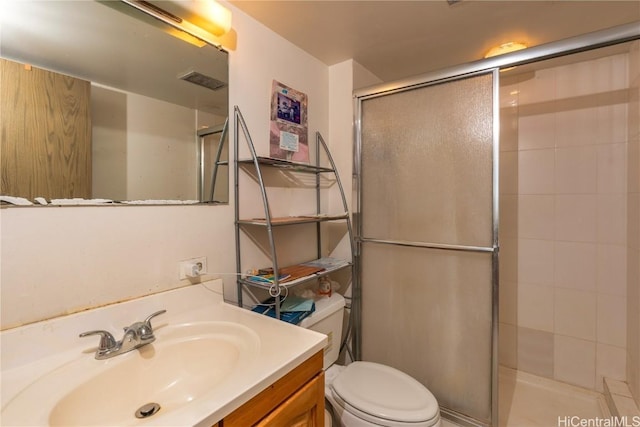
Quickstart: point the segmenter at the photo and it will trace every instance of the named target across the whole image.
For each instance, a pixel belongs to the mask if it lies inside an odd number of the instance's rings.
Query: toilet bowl
[[[345,301],[341,295],[335,294],[316,301],[316,311],[301,322],[300,326],[326,334],[329,341],[324,351],[325,387],[325,397],[331,406],[328,412],[333,414],[334,423],[342,427],[367,426],[402,427],[440,427],[441,423],[438,403],[432,393],[414,378],[394,368],[377,363],[357,361],[345,366],[340,366],[335,364],[338,357],[341,340]],[[332,425],[325,420],[325,426]]]

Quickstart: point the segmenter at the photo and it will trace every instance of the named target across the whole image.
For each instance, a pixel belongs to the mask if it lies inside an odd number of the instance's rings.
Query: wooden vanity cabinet
[[[218,427],[246,427],[250,426],[269,427],[324,427],[324,374],[322,370],[323,362],[323,355],[322,350],[311,357],[270,386],[218,423]]]

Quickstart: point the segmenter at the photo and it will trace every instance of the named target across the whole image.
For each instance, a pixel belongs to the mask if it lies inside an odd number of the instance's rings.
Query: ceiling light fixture
[[[207,17],[210,25],[206,29],[218,37],[223,35],[230,31],[232,18],[231,11],[214,0],[200,0],[204,5],[206,12],[206,19]]]
[[[486,53],[484,57],[487,58],[513,52],[527,48],[527,44],[516,42],[508,42],[492,48]]]
[[[213,0],[199,0],[162,2],[142,0],[120,0],[124,3],[144,12],[148,15],[167,24],[179,32],[185,32],[187,37],[168,32],[197,46],[202,46],[207,43],[221,48],[221,42],[219,38],[231,30],[231,11]],[[159,4],[165,7],[160,7]]]

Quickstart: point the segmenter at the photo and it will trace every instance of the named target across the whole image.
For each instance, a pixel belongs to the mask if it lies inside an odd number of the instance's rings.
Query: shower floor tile
[[[507,368],[501,367],[499,375],[499,427],[546,427],[570,425],[569,418],[577,417],[584,419],[609,418],[610,414],[603,396],[597,392],[570,385]]]

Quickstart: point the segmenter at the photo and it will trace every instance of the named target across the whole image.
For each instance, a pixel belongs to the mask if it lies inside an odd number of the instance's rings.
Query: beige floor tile
[[[589,419],[605,417],[609,416],[604,399],[599,393],[577,387],[509,369],[501,368],[500,373],[499,389],[500,397],[500,417],[499,427],[542,427],[557,426],[559,417],[572,416]]]

